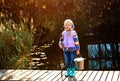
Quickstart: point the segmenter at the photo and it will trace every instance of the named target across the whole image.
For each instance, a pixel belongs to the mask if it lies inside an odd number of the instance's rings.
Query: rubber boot
[[[73,67],[71,68],[71,72],[70,76],[73,77],[75,76],[75,67]]]
[[[66,73],[65,77],[69,77],[70,75],[70,68],[67,68],[67,75]]]

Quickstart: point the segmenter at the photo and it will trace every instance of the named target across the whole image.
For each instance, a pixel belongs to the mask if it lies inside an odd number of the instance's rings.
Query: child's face
[[[71,31],[71,24],[72,23],[69,22],[65,23],[65,30],[69,31],[70,29]]]

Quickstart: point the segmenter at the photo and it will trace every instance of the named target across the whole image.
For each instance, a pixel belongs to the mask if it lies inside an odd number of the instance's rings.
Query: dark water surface
[[[31,50],[30,56],[31,55],[32,56],[29,69],[39,69],[43,70],[44,69],[49,69],[47,70],[52,69],[50,70],[54,69],[58,70],[62,68],[60,68],[60,63],[62,59],[63,61],[63,57],[62,50],[59,49],[58,44],[54,43],[54,41],[50,44],[45,44],[42,46],[38,45],[34,45],[32,49]]]
[[[116,44],[106,43],[108,44],[90,44],[86,47],[88,47],[86,51],[88,51],[88,54],[87,53],[86,56],[88,55],[88,58],[84,61],[89,62],[84,65],[89,67],[86,69],[92,69],[96,70],[105,69],[107,70],[110,69],[108,70],[117,69],[119,68],[120,70],[120,59],[119,61],[120,53],[120,43]],[[63,51],[59,49],[58,44],[58,43],[53,41],[51,44],[45,44],[42,46],[38,45],[34,45],[32,49],[31,48],[31,52],[30,55],[32,56],[29,69],[39,69],[43,70],[46,69],[55,70],[59,70],[61,69],[60,66],[61,63],[64,63],[63,52]],[[118,46],[117,48],[115,47]]]

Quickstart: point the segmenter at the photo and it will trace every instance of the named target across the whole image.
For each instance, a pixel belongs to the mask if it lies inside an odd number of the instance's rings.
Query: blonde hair
[[[72,20],[70,19],[66,19],[64,22],[64,26],[65,28],[65,24],[69,22],[71,23],[71,28],[75,29],[74,28],[74,25]]]

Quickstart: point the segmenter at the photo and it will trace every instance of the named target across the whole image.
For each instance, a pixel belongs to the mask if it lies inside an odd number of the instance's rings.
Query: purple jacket
[[[79,39],[78,41],[78,36],[75,30],[67,31],[64,30],[62,33],[62,35],[59,41],[59,45],[62,45],[63,46],[63,50],[66,51],[71,51],[80,50]],[[68,37],[68,33],[69,31],[70,35]]]

